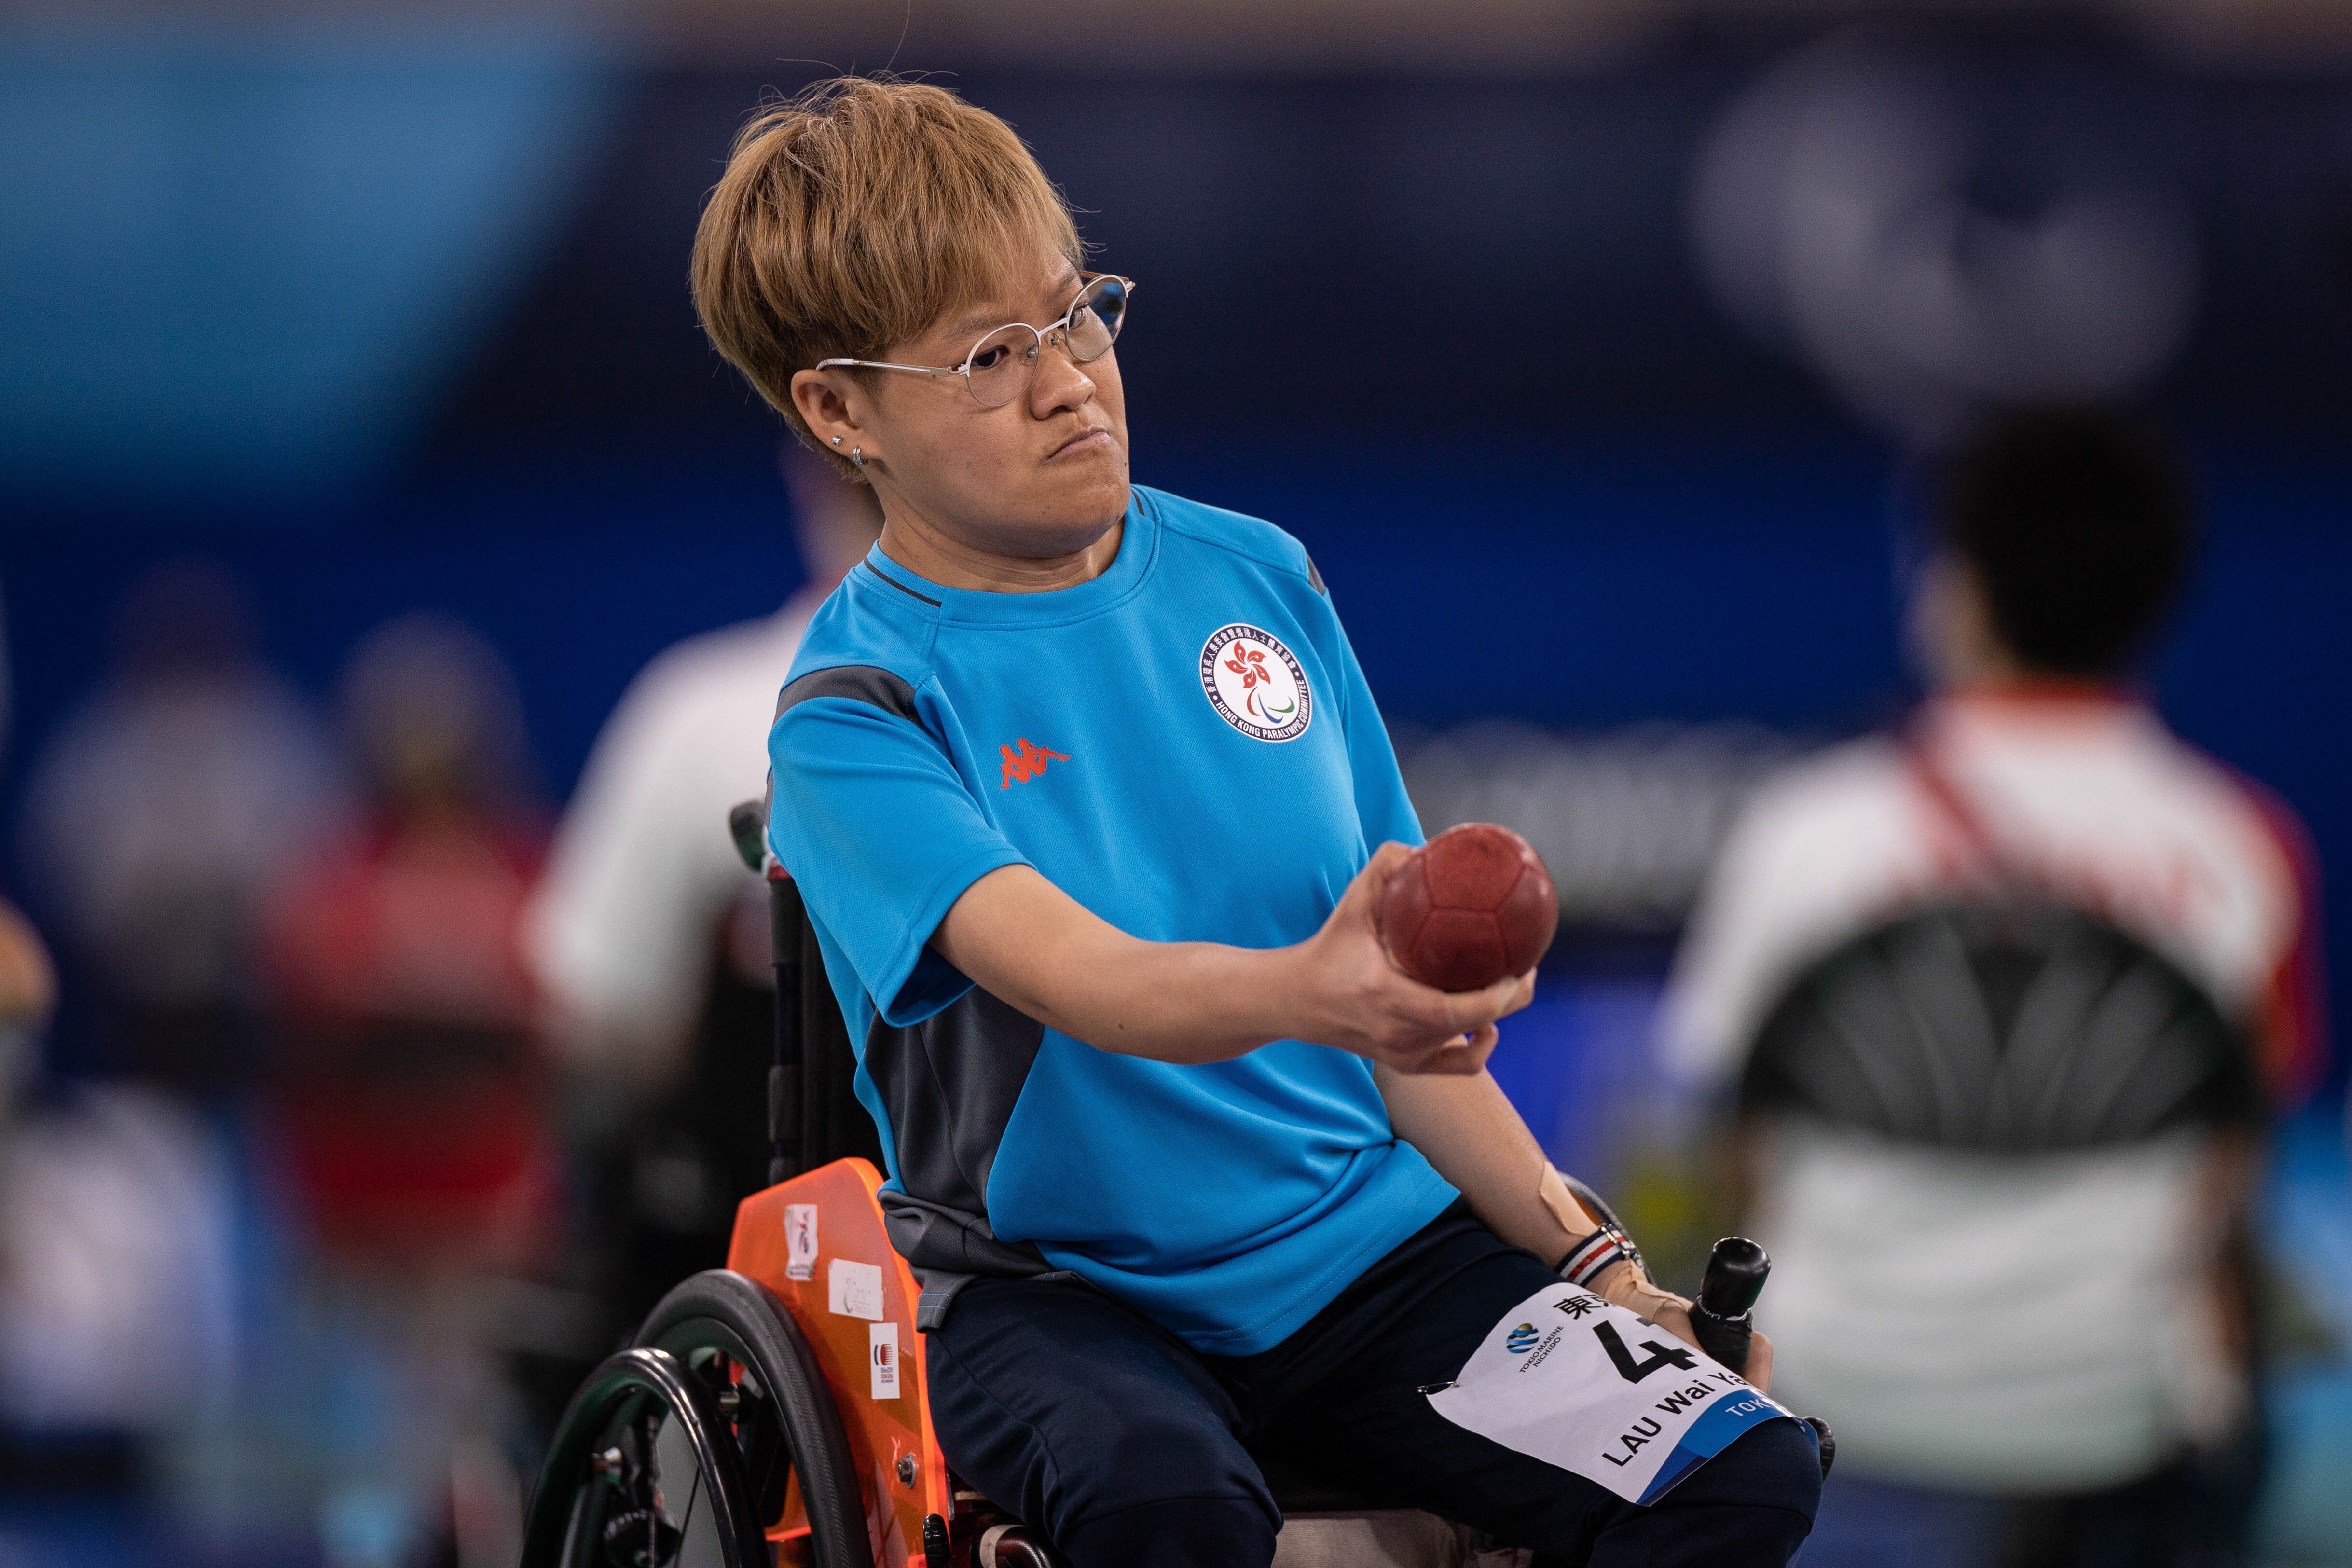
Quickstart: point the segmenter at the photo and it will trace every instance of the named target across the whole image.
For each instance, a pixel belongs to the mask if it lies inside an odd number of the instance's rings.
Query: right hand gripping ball
[[[1558,920],[1557,894],[1550,874],[1531,845],[1516,832],[1498,825],[1476,823],[1455,826],[1430,840],[1391,875],[1381,900],[1379,921],[1382,942],[1391,961],[1409,977],[1444,992],[1474,991],[1532,969],[1550,944]]]

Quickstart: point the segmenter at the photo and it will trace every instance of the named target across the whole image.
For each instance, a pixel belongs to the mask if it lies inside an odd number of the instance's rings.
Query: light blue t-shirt
[[[933,1320],[963,1277],[1074,1270],[1209,1353],[1252,1354],[1277,1343],[1456,1195],[1417,1152],[1396,1139],[1366,1059],[1333,1048],[1285,1040],[1215,1066],[1178,1066],[1102,1051],[1049,1029],[979,990],[925,944],[961,892],[992,868],[1026,862],[1105,921],[1139,938],[1275,948],[1311,937],[1381,840],[1422,841],[1382,722],[1320,579],[1297,542],[1270,524],[1137,487],[1117,558],[1101,576],[1066,590],[1022,595],[951,590],[919,578],[876,549],[826,602],[801,644],[770,740],[775,783],[771,842],[802,890],[860,1062],[856,1089],[880,1126],[892,1177],[883,1194],[894,1242],[922,1273]]]

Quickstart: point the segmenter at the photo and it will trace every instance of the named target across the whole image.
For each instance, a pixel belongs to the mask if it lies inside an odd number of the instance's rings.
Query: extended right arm
[[[1386,959],[1373,917],[1386,876],[1410,851],[1385,844],[1349,887],[1321,931],[1295,946],[1256,951],[1207,942],[1155,942],[1133,937],[1097,917],[1028,865],[1003,866],[979,879],[955,901],[930,941],[934,951],[979,985],[1052,1028],[1105,1050],[1188,1065],[1227,1060],[1277,1039],[1297,1038],[1355,1052],[1402,1073],[1477,1073],[1495,1042],[1495,1021],[1526,1005],[1532,992],[1532,975],[1510,977],[1479,992],[1446,994],[1407,979]]]

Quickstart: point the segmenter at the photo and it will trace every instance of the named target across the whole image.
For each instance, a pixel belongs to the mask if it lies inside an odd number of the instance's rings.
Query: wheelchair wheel
[[[529,1516],[521,1563],[526,1568],[762,1568],[772,1560],[719,1390],[707,1384],[667,1351],[639,1348],[621,1352],[600,1365],[579,1391],[559,1423]]]
[[[773,1521],[782,1510],[788,1477],[796,1470],[809,1526],[813,1568],[873,1568],[862,1501],[840,1416],[812,1352],[794,1321],[771,1291],[745,1275],[724,1269],[698,1273],[674,1289],[656,1305],[636,1334],[636,1344],[670,1354],[705,1386],[728,1392],[735,1446],[758,1520]]]

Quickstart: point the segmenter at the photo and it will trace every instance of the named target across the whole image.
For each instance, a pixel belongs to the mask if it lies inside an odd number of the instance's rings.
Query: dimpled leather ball
[[[1383,945],[1395,965],[1411,978],[1447,993],[1476,990],[1534,967],[1551,942],[1558,919],[1557,893],[1549,870],[1531,845],[1516,832],[1498,825],[1476,823],[1454,826],[1429,841],[1392,873],[1381,898],[1379,921]]]

